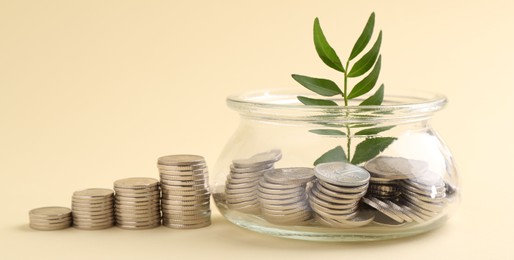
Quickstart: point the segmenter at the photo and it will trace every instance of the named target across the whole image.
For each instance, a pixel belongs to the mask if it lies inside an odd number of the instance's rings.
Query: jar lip
[[[324,115],[322,121],[343,120],[349,120],[361,122],[380,119],[387,119],[408,117],[412,119],[426,117],[443,108],[447,102],[447,98],[444,95],[432,92],[419,90],[389,89],[385,92],[383,105],[377,106],[358,106],[359,103],[367,97],[355,98],[349,106],[307,106],[302,104],[297,98],[298,95],[314,98],[319,98],[332,100],[339,104],[342,104],[342,97],[322,97],[307,90],[296,87],[292,88],[285,88],[267,89],[247,92],[228,96],[227,101],[228,106],[246,116],[272,119],[309,120],[320,121],[319,115]]]

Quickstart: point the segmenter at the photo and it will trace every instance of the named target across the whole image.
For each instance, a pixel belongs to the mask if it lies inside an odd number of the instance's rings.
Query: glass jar
[[[353,100],[348,106],[305,106],[298,101],[297,96],[316,97],[299,89],[278,89],[231,96],[227,99],[228,106],[239,113],[241,118],[239,126],[222,152],[211,177],[211,188],[216,205],[223,216],[231,222],[246,229],[276,236],[307,240],[332,241],[359,241],[389,239],[413,235],[431,230],[440,226],[445,222],[459,200],[458,178],[452,156],[447,147],[429,122],[435,112],[443,108],[447,101],[443,95],[414,91],[400,91],[387,93],[381,106],[357,106],[362,99]],[[335,102],[341,105],[342,101],[335,98]]]

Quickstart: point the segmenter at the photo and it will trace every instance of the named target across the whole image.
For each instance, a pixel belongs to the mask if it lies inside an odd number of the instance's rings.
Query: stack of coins
[[[145,229],[157,227],[161,225],[160,198],[160,189],[158,180],[151,178],[128,178],[124,179],[121,179],[114,182],[115,198],[115,210],[116,226],[126,229]]]
[[[237,210],[246,213],[259,213],[260,209],[260,204],[257,192],[258,183],[266,172],[272,171],[275,163],[281,159],[282,155],[281,150],[271,150],[266,152],[257,154],[247,159],[235,159],[230,167],[230,173],[227,177],[225,189],[225,197],[228,208]]]
[[[420,222],[423,221],[419,216],[415,214],[408,208],[400,205],[392,201],[388,200],[381,200],[372,196],[367,198],[363,198],[363,202],[367,204],[378,211],[373,222],[378,225],[391,227],[395,227],[414,221]]]
[[[314,179],[314,170],[311,168],[305,168],[297,167],[295,168],[287,168],[277,169],[265,173],[264,178],[260,180],[257,193],[261,204],[261,211],[264,218],[271,223],[285,225],[302,225],[312,218],[312,213],[307,198],[306,185]]]
[[[435,173],[429,171],[421,175],[415,175],[417,177],[401,181],[402,194],[401,201],[418,215],[425,220],[427,220],[437,215],[443,211],[446,206],[446,185],[443,179]]]
[[[358,210],[359,202],[367,191],[370,175],[366,170],[351,164],[342,162],[333,162],[327,163],[319,164],[314,168],[317,179],[310,192],[309,200],[311,207],[314,212],[314,217],[320,224],[332,227],[345,228],[359,227],[370,223],[374,217],[371,211],[367,210]]]
[[[368,191],[368,196],[377,198],[381,200],[385,200],[398,201],[401,192],[399,183],[403,180],[411,178],[417,174],[421,173],[427,170],[428,166],[425,162],[397,157],[379,156],[365,164],[364,168],[371,174],[370,183]]]
[[[161,182],[162,196],[161,202],[163,217],[163,225],[170,228],[183,229],[189,229],[205,227],[211,225],[210,194],[208,183],[208,170],[204,158],[196,155],[171,155],[158,158],[157,166],[159,170]]]
[[[65,207],[43,207],[34,209],[29,212],[30,227],[33,229],[47,231],[64,229],[70,227],[72,224],[72,213],[70,209]]]
[[[72,202],[73,220],[73,224],[76,228],[90,230],[103,229],[114,226],[114,193],[112,189],[105,189],[94,188],[73,192]]]

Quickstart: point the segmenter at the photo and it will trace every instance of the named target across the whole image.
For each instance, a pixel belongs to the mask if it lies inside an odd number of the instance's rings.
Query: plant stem
[[[346,108],[348,105],[348,79],[347,74],[349,70],[349,64],[350,60],[347,60],[346,65],[346,69],[344,72],[344,94],[343,92],[344,104]],[[348,124],[346,124],[347,142],[347,152],[346,154],[347,158],[346,158],[348,162],[350,162],[351,154],[350,148],[351,146],[351,130]],[[348,118],[349,114],[349,111],[346,111],[346,115]]]

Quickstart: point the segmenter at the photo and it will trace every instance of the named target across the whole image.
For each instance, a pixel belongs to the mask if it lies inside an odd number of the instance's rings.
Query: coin
[[[316,177],[321,180],[327,182],[331,184],[343,186],[354,187],[368,184],[370,178],[370,174],[365,170],[357,166],[348,163],[342,162],[331,162],[329,163],[323,163],[319,164],[314,168]]]
[[[404,221],[403,219],[396,214],[394,212],[389,205],[382,201],[375,198],[363,198],[362,201],[370,206],[374,208],[388,217],[399,223],[403,223]]]
[[[364,168],[370,172],[374,177],[390,179],[408,179],[423,173],[428,170],[428,165],[426,162],[398,157],[380,156],[369,161],[365,164]]]
[[[279,184],[286,184],[301,185],[311,181],[315,178],[314,174],[314,170],[312,168],[302,167],[295,167],[291,168],[281,168],[266,172],[263,177],[269,182]]]
[[[203,164],[205,163],[205,159],[201,156],[197,155],[191,155],[181,154],[179,155],[173,155],[163,156],[158,158],[158,164],[160,165],[175,166],[187,166],[199,164]]]
[[[134,177],[136,178],[131,178],[121,179],[114,182],[115,189],[116,188],[120,188],[139,189],[146,188],[155,187],[159,185],[159,181],[153,178],[148,178]]]
[[[79,191],[74,192],[73,194],[73,198],[78,199],[87,199],[89,200],[97,198],[101,200],[105,198],[106,197],[110,197],[114,196],[114,192],[112,189],[94,188],[90,188],[92,189],[87,189]]]
[[[257,166],[265,164],[269,164],[274,163],[280,160],[282,156],[282,155],[281,151],[277,149],[274,149],[269,151],[261,153],[256,154],[247,159],[239,159],[233,160],[233,165],[236,167],[248,168],[250,167]]]

